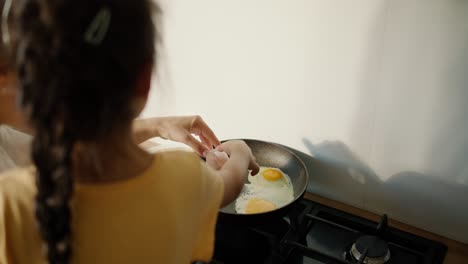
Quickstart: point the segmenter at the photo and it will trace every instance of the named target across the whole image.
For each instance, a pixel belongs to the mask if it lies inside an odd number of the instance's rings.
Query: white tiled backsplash
[[[241,0],[235,1],[203,0],[162,0],[164,11],[164,48],[160,57],[159,81],[155,83],[144,115],[175,114],[201,114],[221,138],[255,138],[278,142],[311,154],[322,161],[311,174],[310,191],[378,213],[388,213],[392,218],[468,243],[468,1],[462,0],[288,0]]]

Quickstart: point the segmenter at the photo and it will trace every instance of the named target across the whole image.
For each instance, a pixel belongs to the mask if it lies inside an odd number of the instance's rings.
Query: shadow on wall
[[[468,187],[463,185],[443,181],[438,177],[427,175],[412,171],[402,171],[392,176],[386,181],[381,181],[374,171],[358,157],[343,143],[339,141],[325,141],[314,145],[310,140],[304,138],[303,141],[312,156],[299,154],[306,164],[309,171],[310,179],[308,191],[338,201],[381,214],[385,213],[396,220],[439,234],[467,243],[468,239],[468,230],[465,225],[468,221],[468,198],[466,198]]]
[[[304,143],[314,158],[310,169],[311,179],[309,191],[378,213],[386,213],[398,220],[463,242],[468,243],[468,118],[468,1],[406,0],[389,0],[376,17],[376,22],[369,32],[372,41],[364,48],[367,52],[362,71],[361,93],[350,133],[352,145],[373,168],[362,162],[347,146],[340,142],[325,142],[314,144],[304,138]],[[355,180],[349,169],[359,171],[364,181]]]
[[[468,1],[465,1],[465,18],[456,25],[460,26],[464,26],[463,34],[459,34],[451,39],[451,47],[445,50],[447,61],[442,73],[447,81],[444,85],[443,90],[438,97],[438,103],[434,108],[434,114],[438,121],[438,125],[434,134],[434,138],[425,162],[432,171],[436,171],[445,175],[450,176],[450,180],[468,186],[468,96],[468,16]],[[454,10],[462,13],[463,9]],[[459,18],[463,16],[458,15]]]
[[[429,0],[394,0],[388,1],[376,18],[374,26],[369,29],[370,41],[364,48],[367,55],[362,66],[359,100],[350,131],[350,141],[355,148],[373,167],[384,180],[406,168],[412,168],[434,176],[441,176],[441,180],[468,185],[468,103],[468,26],[468,1],[449,0],[445,1]]]
[[[381,185],[381,182],[375,172],[343,143],[339,141],[325,141],[314,145],[310,140],[304,138],[303,141],[313,158],[308,157],[309,162],[306,162],[309,171],[310,179],[308,191],[336,200],[362,208],[365,203],[365,196],[364,185],[369,186]]]

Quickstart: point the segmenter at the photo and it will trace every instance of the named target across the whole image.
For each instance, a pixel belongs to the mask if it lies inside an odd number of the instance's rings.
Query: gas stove
[[[286,263],[319,264],[352,264],[356,263],[373,264],[438,264],[443,262],[447,249],[445,245],[387,226],[388,220],[386,215],[382,216],[380,222],[374,222],[303,198],[299,203],[292,207],[287,216],[281,219],[271,221],[261,226],[237,226],[218,223],[216,229],[216,238],[214,258],[211,264],[252,263],[281,264]]]

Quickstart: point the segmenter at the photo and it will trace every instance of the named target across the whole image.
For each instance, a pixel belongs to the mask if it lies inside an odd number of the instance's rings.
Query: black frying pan
[[[300,200],[304,194],[308,185],[309,177],[308,172],[302,160],[293,153],[280,145],[273,143],[264,141],[249,139],[242,139],[250,147],[260,166],[275,167],[280,169],[290,177],[294,191],[294,198],[292,202],[284,206],[268,212],[256,214],[237,214],[235,210],[235,201],[220,209],[218,218],[220,222],[224,223],[229,222],[233,224],[254,224],[259,221],[262,222],[272,218],[281,218],[288,212],[292,205]]]

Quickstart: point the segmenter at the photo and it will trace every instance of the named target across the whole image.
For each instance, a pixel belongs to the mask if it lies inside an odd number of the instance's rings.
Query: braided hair
[[[135,94],[133,88],[142,69],[153,61],[158,34],[153,21],[153,15],[157,17],[159,9],[151,0],[15,0],[11,26],[15,36],[12,42],[14,58],[21,94],[21,105],[28,115],[35,132],[32,148],[32,157],[37,170],[36,175],[37,192],[35,213],[47,254],[48,261],[52,264],[69,263],[72,251],[71,244],[72,237],[70,201],[73,191],[72,166],[72,151],[77,142],[92,142],[98,140],[120,126],[129,124],[134,117],[131,101]],[[104,32],[90,40],[87,31],[95,25],[93,21],[101,14],[100,10],[105,10],[108,24]]]

